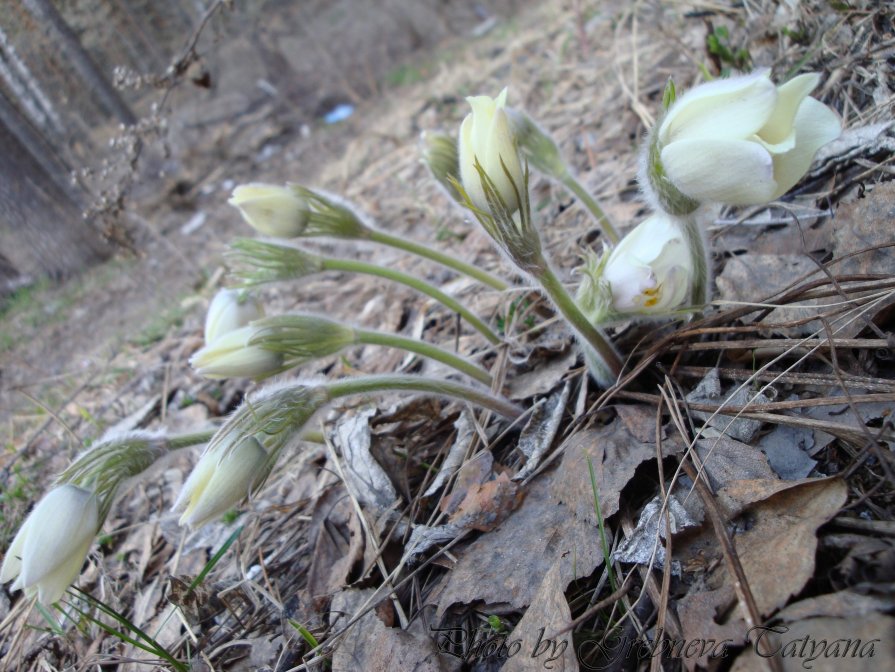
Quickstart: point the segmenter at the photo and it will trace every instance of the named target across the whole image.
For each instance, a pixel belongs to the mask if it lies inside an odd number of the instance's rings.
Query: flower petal
[[[206,316],[204,335],[206,344],[211,343],[219,336],[247,325],[251,322],[264,316],[263,310],[260,304],[249,296],[242,300],[238,291],[229,289],[221,289],[215,295],[209,306]]]
[[[796,146],[787,153],[773,155],[774,173],[778,185],[771,196],[771,200],[778,198],[788,191],[803,177],[810,167],[816,153],[822,146],[839,137],[842,131],[841,122],[837,114],[821,102],[809,97],[802,102],[795,119]]]
[[[66,557],[64,561],[60,564],[50,573],[44,577],[37,583],[38,599],[43,605],[49,605],[59,601],[67,589],[77,578],[89,550],[93,538],[82,544]]]
[[[77,554],[76,550],[87,544],[88,548],[99,528],[99,514],[96,493],[65,483],[48,492],[34,510],[22,551],[22,574],[23,584],[26,588],[37,584],[52,573],[61,565]],[[85,552],[76,559],[83,564]]]
[[[186,524],[192,527],[199,527],[225,513],[249,495],[249,490],[255,482],[259,471],[267,463],[268,455],[258,440],[253,437],[247,437],[219,460],[215,466],[212,476],[199,496],[193,498],[181,519],[181,524]]]
[[[766,123],[773,111],[777,98],[777,89],[768,77],[769,72],[765,70],[746,76],[718,80],[700,85],[688,91],[671,106],[663,121],[659,131],[659,140],[662,145],[681,139],[714,138],[744,139],[758,132]]]
[[[769,202],[777,186],[774,177],[771,155],[759,144],[743,140],[681,140],[670,144],[661,151],[661,160],[667,176],[682,193],[701,202],[717,202],[732,205],[746,205]]]
[[[461,183],[472,202],[478,208],[487,212],[488,206],[478,173],[475,168],[476,157],[472,138],[474,121],[472,112],[464,118],[460,128],[458,144],[458,152]]]
[[[30,515],[21,526],[6,552],[0,571],[0,584],[5,583],[17,577],[21,574],[22,560],[22,554],[25,540],[28,533],[29,525],[31,519]]]
[[[217,457],[205,452],[200,458],[182,487],[172,507],[173,511],[185,510],[185,515],[189,513],[201,496],[212,476],[217,464]]]
[[[778,96],[777,103],[770,117],[758,133],[762,140],[770,145],[774,145],[785,142],[794,132],[794,120],[802,102],[817,85],[821,76],[816,73],[806,73],[793,78],[778,88]]]

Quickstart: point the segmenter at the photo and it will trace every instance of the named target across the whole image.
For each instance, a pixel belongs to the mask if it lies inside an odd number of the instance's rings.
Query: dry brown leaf
[[[772,626],[777,633],[768,631],[757,631],[753,633],[753,640],[760,635],[772,645],[768,652],[778,652],[784,672],[863,672],[867,670],[895,670],[895,617],[877,615],[845,619],[825,617],[802,620],[791,624]],[[768,662],[757,655],[753,647],[748,647],[734,662],[731,672],[765,672]]]
[[[474,529],[484,532],[491,530],[504,521],[509,514],[519,506],[524,495],[519,489],[518,484],[510,480],[506,473],[501,473],[497,478],[474,487],[470,488],[457,510],[450,519],[450,523],[466,529]]]
[[[814,573],[817,528],[835,515],[845,502],[847,493],[844,483],[839,478],[809,480],[798,483],[775,481],[735,481],[718,493],[718,499],[731,518],[744,514],[748,529],[734,537],[735,547],[760,613],[766,617],[787,603],[790,596],[801,590]],[[717,569],[707,577],[707,584],[713,589],[692,594],[680,600],[679,613],[685,637],[689,639],[723,637],[742,643],[747,629],[736,601],[736,595],[724,564],[720,559],[720,551],[715,551]],[[714,533],[707,530],[705,539],[711,544],[710,537]],[[706,548],[705,544],[693,544],[690,548]],[[705,658],[687,664],[705,664]]]
[[[564,453],[559,467],[534,479],[521,506],[498,528],[481,536],[460,552],[458,562],[432,599],[438,603],[440,613],[455,603],[509,604],[518,609],[531,604],[537,586],[532,584],[531,577],[545,575],[561,557],[561,582],[563,589],[574,579],[590,575],[602,560],[592,488],[588,472],[588,456],[593,464],[603,517],[609,517],[618,511],[619,494],[641,463],[656,456],[655,446],[632,436],[623,423],[617,420],[604,427],[582,430],[568,439],[562,448]],[[639,415],[643,423],[654,423],[653,413],[645,409],[631,412]],[[666,442],[669,451],[673,442]]]
[[[308,590],[311,595],[317,597],[331,594],[345,585],[354,567],[363,556],[364,546],[364,537],[361,524],[349,498],[342,488],[334,488],[332,492],[338,494],[338,500],[328,496],[322,500],[323,506],[318,506],[314,513],[319,516],[325,516],[319,526],[311,563],[308,574]]]
[[[477,454],[462,465],[451,490],[442,500],[440,508],[445,514],[452,514],[461,504],[470,490],[474,490],[489,479],[493,473],[493,454],[486,450]]]
[[[872,191],[866,192],[865,197],[843,205],[836,211],[835,222],[834,253],[837,258],[863,249],[892,244],[892,213],[895,208],[895,184],[889,182],[876,185]],[[875,274],[890,271],[895,265],[895,248],[886,247],[852,257],[834,266],[836,274]]]
[[[769,465],[767,457],[760,450],[725,436],[712,439],[699,439],[696,444],[696,450],[712,488],[716,490],[735,481],[759,479],[763,481],[773,481],[776,477]]]
[[[423,497],[430,497],[441,488],[444,484],[462,465],[472,442],[476,437],[474,421],[469,410],[464,408],[454,424],[456,432],[456,437],[436,476],[425,492]]]
[[[535,470],[540,463],[543,456],[549,449],[554,442],[567,406],[571,387],[570,383],[566,383],[561,391],[552,395],[538,404],[532,412],[528,422],[521,432],[518,442],[517,448],[526,458],[526,462],[523,468],[514,476],[514,480],[522,480]]]
[[[736,647],[745,641],[746,626],[741,620],[733,619],[725,622],[723,617],[733,604],[733,592],[725,589],[700,591],[683,597],[678,601],[678,614],[685,641],[709,641],[720,642],[728,640]],[[711,652],[699,652],[703,655],[683,656],[683,662],[687,670],[693,670],[697,666],[706,667],[710,661]]]
[[[388,670],[413,670],[417,672],[448,672],[451,668],[450,662],[436,650],[435,642],[423,628],[421,620],[416,620],[408,631],[386,626],[381,617],[383,610],[371,609],[355,623],[338,644],[332,658],[332,672],[348,672]],[[338,627],[349,620],[372,593],[372,590],[356,590],[352,589],[335,594],[332,605],[333,627]]]
[[[502,672],[531,672],[547,670],[554,670],[566,672],[577,672],[579,668],[571,631],[560,635],[554,635],[571,621],[571,612],[565,596],[561,580],[560,564],[556,562],[541,582],[531,604],[508,638],[508,643],[520,642],[518,654],[510,656],[502,668]]]
[[[809,618],[820,617],[848,618],[870,616],[875,614],[888,612],[895,608],[895,598],[888,596],[879,596],[867,595],[848,590],[840,590],[833,593],[805,599],[790,605],[777,614],[777,618],[788,622],[792,622]]]
[[[572,367],[576,364],[578,353],[573,347],[563,354],[539,364],[531,371],[513,377],[509,382],[509,398],[515,400],[527,399],[535,396],[547,394],[553,390],[561,381]]]
[[[333,443],[340,451],[344,459],[343,469],[352,492],[362,504],[381,510],[387,509],[394,504],[397,494],[394,486],[385,471],[370,452],[372,441],[369,421],[378,411],[374,408],[366,408],[353,413],[346,413],[342,415],[330,435]]]
[[[796,254],[764,254],[748,253],[728,259],[723,271],[716,280],[721,300],[754,303],[765,299],[769,294],[783,289],[804,275],[814,273],[809,280],[823,277],[818,265],[806,255]],[[830,299],[816,300],[800,301],[797,307],[775,308],[762,320],[763,324],[781,323],[815,317],[819,311],[818,304],[828,303]],[[815,332],[822,327],[816,319],[804,324],[783,328],[769,328],[758,330],[762,335],[781,334],[790,337],[805,336]]]
[[[806,482],[783,491],[759,503],[749,510],[749,516],[755,521],[751,528],[733,539],[760,613],[766,616],[783,606],[791,596],[801,590],[814,573],[817,528],[837,514],[846,501],[847,491],[844,482],[838,479],[825,479]]]

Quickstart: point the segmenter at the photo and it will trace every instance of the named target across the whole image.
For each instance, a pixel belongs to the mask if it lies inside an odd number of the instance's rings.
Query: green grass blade
[[[236,540],[243,530],[245,526],[240,526],[234,531],[221,547],[209,560],[198,575],[193,580],[188,587],[191,592],[200,585]]]

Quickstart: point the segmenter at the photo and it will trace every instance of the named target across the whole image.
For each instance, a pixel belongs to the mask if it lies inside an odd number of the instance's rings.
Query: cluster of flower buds
[[[621,375],[621,357],[601,327],[617,319],[668,317],[698,308],[710,298],[706,246],[694,213],[704,203],[743,205],[767,203],[791,189],[806,173],[818,149],[841,133],[838,115],[809,95],[818,85],[818,74],[799,75],[778,88],[765,70],[752,74],[703,84],[675,99],[673,85],[666,90],[664,114],[646,140],[640,174],[641,185],[655,211],[620,240],[597,202],[573,176],[555,141],[526,113],[508,108],[506,88],[496,97],[474,96],[467,99],[471,108],[455,138],[436,134],[426,137],[425,162],[452,199],[469,209],[508,259],[539,283],[579,341],[588,368],[600,385],[609,386]],[[277,384],[251,394],[218,431],[171,438],[139,432],[108,436],[76,459],[28,516],[4,557],[0,577],[46,604],[59,600],[78,572],[124,481],[141,473],[169,450],[209,442],[175,503],[183,524],[197,528],[230,510],[262,487],[284,449],[298,441],[316,413],[337,397],[389,390],[409,390],[460,399],[511,417],[519,416],[519,408],[479,387],[421,376],[362,376],[330,382]],[[419,279],[385,267],[310,254],[283,240],[321,236],[383,243],[434,261],[501,291],[508,286],[501,279],[443,253],[375,228],[340,199],[296,185],[247,184],[235,188],[230,202],[251,227],[276,241],[237,241],[233,246],[244,289],[222,289],[210,303],[204,330],[205,344],[190,361],[203,376],[265,378],[315,358],[332,355],[358,343],[402,348],[442,362],[485,385],[491,385],[491,375],[472,361],[423,341],[357,328],[323,317],[298,313],[269,317],[244,288],[261,283],[295,279],[326,270],[364,273],[403,283],[443,303],[495,346],[502,339],[460,302]],[[528,201],[529,164],[575,193],[598,221],[609,243],[601,255],[587,254],[577,295],[573,298],[547,261]]]

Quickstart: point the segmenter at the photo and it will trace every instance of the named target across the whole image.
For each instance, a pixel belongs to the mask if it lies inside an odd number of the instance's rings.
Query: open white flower
[[[808,95],[819,83],[819,75],[815,73],[801,74],[779,87],[770,82],[768,69],[745,76],[718,80],[695,87],[679,98],[668,110],[650,143],[646,165],[648,181],[662,207],[676,214],[686,214],[687,208],[675,209],[681,199],[667,189],[669,184],[686,197],[697,202],[714,202],[736,205],[762,204],[778,198],[795,185],[806,173],[818,149],[841,134],[841,122],[835,112]]]
[[[609,286],[612,308],[619,313],[652,314],[666,313],[678,307],[687,299],[694,270],[692,256],[678,223],[672,218],[663,214],[654,214],[630,231],[611,252],[603,268],[602,279]]]
[[[466,98],[472,109],[461,124],[458,143],[460,174],[462,185],[475,206],[486,213],[491,211],[479,173],[476,168],[476,160],[493,184],[510,212],[519,209],[524,181],[524,175],[511,125],[505,109],[507,92],[505,87],[496,99],[486,96],[475,96]]]
[[[262,234],[280,238],[292,238],[302,235],[307,227],[310,214],[307,202],[290,187],[257,183],[236,186],[228,203],[238,209],[246,222]]]
[[[174,510],[184,510],[180,522],[194,528],[200,527],[230,510],[251,494],[252,489],[266,477],[268,469],[268,454],[256,438],[249,436],[227,450],[221,445],[218,450],[206,451],[194,468],[184,485],[174,505]]]
[[[267,350],[259,346],[248,344],[257,331],[253,326],[245,326],[220,335],[194,354],[190,360],[190,365],[201,375],[212,379],[234,377],[261,378],[278,373],[283,363],[283,358],[281,354]]]
[[[223,334],[230,332],[247,325],[251,322],[264,317],[264,311],[259,302],[252,297],[244,296],[239,291],[230,289],[221,289],[214,297],[209,306],[205,321],[204,336],[207,345]]]
[[[63,484],[52,489],[40,500],[17,533],[5,556],[0,573],[0,584],[15,579],[13,589],[23,589],[30,597],[36,593],[41,604],[48,605],[58,601],[78,575],[100,524],[97,496],[94,492],[71,484]]]

